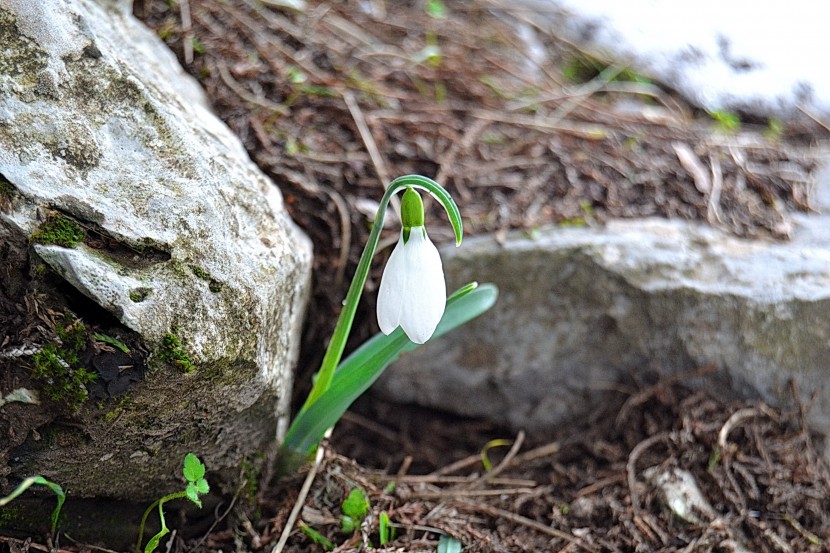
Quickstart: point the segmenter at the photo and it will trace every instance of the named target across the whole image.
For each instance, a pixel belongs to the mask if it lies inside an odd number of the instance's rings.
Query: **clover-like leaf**
[[[206,470],[205,465],[200,461],[196,455],[192,453],[188,453],[184,459],[184,463],[183,474],[187,481],[193,483],[204,477]]]
[[[200,478],[195,484],[196,489],[201,496],[210,492],[210,487],[206,479]]]
[[[199,492],[196,484],[192,482],[189,482],[186,489],[186,497],[201,508],[202,506],[201,500],[199,498]]]

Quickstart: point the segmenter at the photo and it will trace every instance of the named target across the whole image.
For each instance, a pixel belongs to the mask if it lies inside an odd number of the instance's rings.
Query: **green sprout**
[[[360,347],[341,363],[341,359],[373,257],[377,247],[386,211],[393,196],[402,190],[415,188],[427,191],[444,207],[454,231],[457,245],[461,243],[463,231],[460,213],[457,206],[447,191],[432,179],[418,175],[407,175],[396,179],[390,183],[379,205],[369,238],[360,259],[332,337],[309,395],[287,432],[280,451],[280,473],[293,472],[313,454],[326,431],[334,425],[353,402],[380,377],[383,371],[404,352],[416,349],[420,345],[410,340],[402,328],[398,327],[389,334],[378,334]],[[454,292],[446,301],[444,313],[432,335],[433,339],[467,322],[488,310],[496,301],[499,292],[494,285],[471,283]]]
[[[130,300],[135,303],[139,303],[145,300],[150,294],[150,290],[146,288],[140,288],[130,291],[129,296]]]
[[[193,36],[191,39],[191,44],[193,51],[199,54],[205,54],[206,50],[205,46],[201,42],[197,37]]]
[[[129,354],[131,350],[125,344],[116,338],[110,336],[105,334],[95,332],[97,333],[92,334],[96,341],[108,344],[115,347],[124,353]]]
[[[428,0],[426,4],[425,9],[426,13],[431,17],[437,19],[441,19],[446,18],[448,10],[447,10],[446,6],[442,0]]]
[[[490,449],[498,447],[504,447],[512,445],[513,441],[506,439],[495,439],[488,442],[480,452],[481,461],[485,471],[488,472],[492,469],[492,464],[489,458],[488,453]]]
[[[727,133],[732,133],[738,131],[741,125],[740,117],[736,113],[725,110],[717,110],[709,112],[710,117],[715,121],[716,128],[722,132]]]
[[[653,82],[647,77],[623,66],[611,65],[595,57],[581,53],[569,57],[565,62],[562,69],[563,76],[573,84],[584,84],[596,79],[602,82],[632,82],[646,84]]]
[[[286,75],[292,84],[301,84],[305,83],[308,79],[306,75],[300,70],[294,66],[289,66],[286,71]]]
[[[386,511],[382,511],[379,516],[379,541],[381,546],[385,546],[390,541],[394,539],[395,529],[391,525],[388,513]]]
[[[150,539],[144,549],[144,553],[152,553],[158,546],[161,539],[171,531],[167,528],[163,507],[164,503],[175,499],[186,498],[201,508],[202,504],[199,496],[209,493],[210,489],[208,482],[204,477],[206,472],[205,465],[192,453],[188,453],[185,457],[183,463],[183,475],[187,482],[185,490],[169,494],[153,502],[147,509],[143,515],[140,523],[138,540],[136,544],[135,553],[140,553],[146,522],[153,509],[158,508],[161,530]]]
[[[773,142],[780,140],[783,135],[784,131],[784,123],[780,119],[774,118],[770,118],[768,122],[768,126],[764,133],[764,137]]]
[[[341,531],[344,533],[352,533],[358,528],[368,512],[370,505],[369,501],[364,491],[360,488],[356,487],[350,491],[347,497],[343,502],[341,506],[342,513],[341,518]]]
[[[41,485],[50,489],[56,496],[57,500],[57,504],[51,516],[51,534],[54,538],[61,510],[65,500],[65,494],[61,486],[41,476],[33,476],[27,478],[22,482],[7,496],[0,499],[0,507],[3,507],[20,495],[33,485]]]
[[[334,544],[323,535],[304,523],[300,522],[299,526],[302,532],[308,536],[314,543],[323,547],[326,551],[330,551],[334,549]]]

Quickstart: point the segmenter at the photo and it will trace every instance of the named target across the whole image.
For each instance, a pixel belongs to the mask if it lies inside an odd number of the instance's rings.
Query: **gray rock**
[[[121,0],[41,2],[0,0],[0,185],[7,187],[0,208],[0,242],[11,246],[3,252],[11,267],[7,287],[25,278],[29,257],[28,241],[47,217],[60,213],[80,223],[96,241],[71,248],[53,244],[35,244],[32,252],[75,288],[107,310],[157,350],[172,328],[182,338],[196,369],[191,375],[169,368],[155,368],[117,405],[107,405],[111,417],[96,417],[82,409],[83,435],[59,440],[63,447],[49,447],[45,440],[12,453],[15,476],[43,472],[79,496],[151,498],[180,485],[180,463],[186,451],[196,452],[210,469],[237,477],[242,460],[276,438],[286,419],[301,322],[310,278],[311,244],[286,215],[279,190],[252,164],[239,140],[209,110],[198,84],[182,71],[170,50],[129,14],[130,3]]]
[[[672,373],[712,365],[722,370],[701,385],[778,404],[791,401],[790,379],[794,378],[804,397],[817,393],[810,415],[817,428],[830,432],[830,215],[793,215],[793,239],[789,242],[738,239],[709,226],[693,222],[651,219],[615,221],[602,228],[552,228],[529,237],[514,233],[502,246],[490,237],[478,237],[442,250],[450,290],[471,280],[496,282],[502,292],[496,306],[480,318],[408,355],[388,370],[377,386],[396,400],[420,403],[469,415],[486,417],[517,427],[543,432],[594,407],[601,392],[614,386],[621,377],[648,368]],[[830,190],[830,173],[824,172],[822,188]]]

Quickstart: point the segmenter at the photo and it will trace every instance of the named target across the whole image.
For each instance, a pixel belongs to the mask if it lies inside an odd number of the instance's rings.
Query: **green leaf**
[[[158,546],[160,541],[164,536],[170,532],[168,528],[164,527],[160,532],[155,535],[150,539],[145,547],[144,552],[147,553],[152,553]]]
[[[196,490],[202,495],[209,493],[210,487],[206,479],[202,478],[195,483]]]
[[[461,542],[454,538],[450,536],[446,535],[442,535],[439,539],[439,545],[438,543],[437,553],[460,553],[462,548]]]
[[[204,464],[200,461],[196,455],[192,453],[188,453],[184,459],[183,475],[188,482],[195,482],[204,477],[206,470]]]
[[[441,19],[445,18],[447,14],[447,10],[445,5],[442,0],[428,0],[425,8],[428,15],[432,17],[437,19]]]
[[[346,515],[341,515],[341,532],[346,534],[350,534],[354,532],[358,525],[355,520],[351,517]]]
[[[113,346],[125,353],[128,354],[130,353],[130,349],[121,341],[115,338],[102,333],[97,333],[97,332],[93,335],[96,340]]]
[[[352,403],[356,399],[377,380],[385,368],[400,357],[401,353],[414,350],[419,346],[408,339],[399,327],[389,335],[378,334],[364,344],[343,361],[334,375],[330,387],[316,402],[301,411],[290,426],[282,446],[283,453],[292,458],[302,458],[313,452],[325,432],[336,423]],[[471,283],[453,294],[448,300],[444,315],[436,330],[433,339],[469,321],[490,309],[498,298],[498,288],[492,284],[475,285]]]
[[[189,482],[186,489],[186,497],[201,508],[202,504],[199,498],[199,494],[195,483]]]
[[[360,521],[365,517],[369,509],[370,505],[369,501],[363,489],[356,487],[351,490],[347,497],[343,502],[341,507],[344,515]]]
[[[379,541],[381,546],[386,545],[390,540],[393,534],[393,529],[390,525],[390,520],[388,515],[386,511],[382,511],[379,516]]]
[[[316,544],[322,546],[325,550],[330,551],[334,549],[334,544],[324,536],[309,526],[301,522],[299,524],[300,529]]]
[[[65,500],[65,494],[60,485],[50,481],[41,476],[33,476],[25,479],[8,495],[0,499],[0,507],[4,506],[23,493],[33,485],[41,485],[50,489],[56,496],[57,504],[51,516],[51,531],[53,536],[55,534],[60,513]]]
[[[495,439],[488,442],[484,447],[480,453],[483,467],[486,472],[489,472],[492,466],[492,464],[489,458],[488,453],[489,450],[495,447],[501,447],[508,446],[512,445],[513,441],[506,439]]]

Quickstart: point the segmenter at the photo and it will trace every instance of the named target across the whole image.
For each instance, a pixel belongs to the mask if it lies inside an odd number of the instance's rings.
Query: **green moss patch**
[[[208,282],[208,286],[210,291],[216,293],[220,292],[222,288],[222,283],[217,280],[209,273],[203,269],[199,267],[194,265],[190,265],[190,268],[195,276],[199,278]]]
[[[53,244],[68,248],[74,248],[79,243],[83,241],[86,235],[85,231],[74,221],[62,215],[51,215],[47,219],[32,236],[32,241],[36,243],[45,244]]]
[[[138,288],[130,291],[129,296],[130,300],[135,303],[139,303],[145,300],[150,294],[151,290],[148,288]]]
[[[192,372],[196,369],[189,356],[185,350],[183,341],[176,335],[177,329],[174,327],[171,332],[167,333],[163,339],[162,346],[158,354],[159,359],[172,364],[180,368],[187,373]]]
[[[87,339],[85,326],[78,320],[67,317],[62,324],[56,326],[55,330],[60,340],[60,344],[47,344],[33,356],[34,365],[32,376],[38,381],[43,392],[52,400],[63,403],[75,411],[89,397],[86,385],[97,379],[97,373],[84,368],[79,359],[79,353],[85,348]]]

